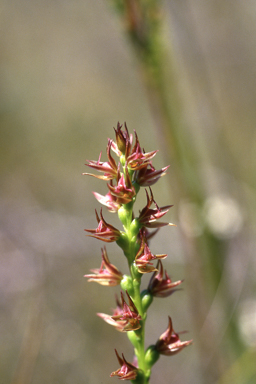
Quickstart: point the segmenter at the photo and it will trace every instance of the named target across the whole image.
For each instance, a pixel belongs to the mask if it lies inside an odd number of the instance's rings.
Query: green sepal
[[[145,354],[145,363],[147,364],[148,368],[151,368],[156,362],[159,358],[160,356],[159,352],[155,349],[155,345],[152,345],[148,347]]]
[[[141,292],[142,306],[143,311],[146,312],[147,312],[147,310],[151,304],[153,300],[153,295],[147,290],[145,290]]]
[[[133,296],[134,291],[133,286],[133,284],[131,276],[125,275],[123,275],[123,278],[120,283],[121,288],[125,291],[127,291],[130,296]]]

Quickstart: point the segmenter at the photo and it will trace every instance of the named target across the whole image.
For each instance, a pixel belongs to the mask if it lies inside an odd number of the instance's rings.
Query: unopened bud
[[[159,353],[155,348],[155,345],[150,345],[152,346],[149,346],[146,352],[145,357],[145,361],[149,368],[151,368],[156,362],[159,358],[160,354]]]
[[[132,235],[137,237],[138,234],[141,227],[141,225],[138,219],[136,217],[132,222],[130,228],[130,232],[131,230]]]
[[[118,210],[118,216],[123,225],[126,226],[127,224],[127,210],[123,207],[125,206],[121,206]]]
[[[141,293],[142,303],[142,307],[144,312],[148,311],[147,310],[151,304],[153,300],[153,295],[149,292],[146,290],[145,290]]]
[[[116,242],[116,244],[122,248],[124,252],[128,249],[129,249],[129,240],[126,233],[123,232],[122,231],[120,236]]]
[[[123,275],[123,277],[120,283],[120,285],[123,290],[128,292],[130,296],[133,296],[133,286],[132,279],[131,277],[127,275]]]

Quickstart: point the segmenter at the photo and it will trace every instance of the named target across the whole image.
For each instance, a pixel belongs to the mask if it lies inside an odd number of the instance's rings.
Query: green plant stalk
[[[162,21],[159,16],[163,11],[159,2],[155,0],[144,2],[140,0],[136,3],[131,0],[115,0],[117,9],[123,17],[127,29],[126,32],[139,63],[140,73],[157,128],[161,133],[158,138],[163,142],[164,154],[172,163],[173,177],[176,181],[176,186],[172,186],[172,192],[177,196],[181,196],[197,204],[202,209],[206,197],[198,166],[200,160],[198,154],[200,152],[191,138],[188,130],[183,126],[181,116],[182,112],[176,84],[176,75],[172,68],[172,56],[167,65],[170,72],[166,73],[164,65],[169,58],[163,50],[161,31]],[[194,269],[196,265],[204,264],[208,272],[208,281],[198,266],[196,273],[203,289],[191,292],[191,298],[195,309],[194,318],[195,325],[200,331],[211,302],[215,294],[222,276],[222,271],[216,263],[216,254],[220,259],[225,260],[225,251],[221,248],[220,253],[216,253],[216,248],[220,248],[222,242],[212,234],[204,233],[201,239],[186,239],[187,246],[190,250],[190,259]],[[237,331],[237,320],[235,316],[229,319],[229,310],[232,305],[230,297],[223,291],[223,308],[229,323],[227,331],[229,342],[237,352],[237,357],[244,349]],[[204,367],[205,375],[205,382],[209,383],[209,372],[212,371],[212,377],[222,375],[222,361],[228,357],[223,353],[215,356],[211,363]],[[208,349],[213,347],[218,348],[217,340],[213,337],[203,343],[200,338],[202,361]],[[212,330],[212,334],[220,332],[215,324],[216,329]],[[198,255],[202,255],[200,260]]]
[[[143,373],[131,382],[138,384],[147,384],[149,381],[151,373],[151,367],[148,367],[145,360],[145,324],[147,315],[142,304],[142,296],[140,290],[142,274],[138,272],[136,266],[133,264],[140,245],[136,242],[140,227],[137,220],[133,218],[133,206],[135,202],[137,193],[139,192],[139,186],[135,186],[136,194],[131,202],[122,206],[119,210],[119,217],[122,221],[126,237],[126,248],[123,250],[128,262],[130,273],[132,280],[132,286],[127,290],[133,301],[142,319],[140,322],[141,328],[135,331],[126,332],[128,337],[134,347],[134,351],[138,361],[138,367]],[[123,215],[120,215],[121,211]]]

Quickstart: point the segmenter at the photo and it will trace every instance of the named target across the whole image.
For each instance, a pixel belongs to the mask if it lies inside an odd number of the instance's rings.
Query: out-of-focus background
[[[176,223],[177,227],[165,228],[152,240],[152,252],[169,254],[165,266],[174,280],[186,278],[181,291],[167,299],[154,301],[149,311],[147,330],[147,342],[152,344],[167,327],[167,316],[172,315],[175,331],[189,330],[181,339],[194,338],[194,344],[172,358],[162,357],[153,370],[152,383],[244,384],[255,383],[256,308],[255,291],[255,235],[256,139],[255,135],[256,107],[256,9],[254,1],[176,1],[166,1],[161,4],[163,61],[167,82],[175,80],[175,96],[171,85],[169,102],[179,100],[179,119],[187,145],[181,139],[174,155],[161,128],[156,121],[141,72],[138,58],[126,33],[126,24],[111,2],[93,1],[2,0],[0,4],[1,33],[0,38],[0,151],[1,173],[0,206],[0,306],[0,382],[16,384],[94,384],[115,382],[108,375],[119,367],[114,354],[114,347],[132,361],[132,349],[125,335],[117,332],[96,316],[96,312],[109,313],[115,306],[114,294],[118,289],[89,284],[83,277],[90,269],[100,267],[101,243],[85,236],[84,228],[96,228],[94,209],[100,207],[90,191],[107,192],[104,182],[82,175],[86,159],[96,160],[101,150],[104,156],[108,137],[114,138],[113,125],[126,121],[130,131],[136,130],[142,146],[147,151],[159,149],[154,165],[159,168],[170,163],[170,172],[152,189],[159,205],[175,204],[168,216],[168,220]],[[126,263],[114,244],[107,247],[110,260],[126,273]],[[116,218],[104,210],[106,219],[116,225]],[[177,156],[178,172],[173,170]],[[201,181],[199,185],[190,168]],[[145,205],[143,193],[139,204]],[[188,148],[194,153],[187,158]]]

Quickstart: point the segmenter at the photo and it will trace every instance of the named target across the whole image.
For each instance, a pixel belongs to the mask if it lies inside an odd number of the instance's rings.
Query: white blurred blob
[[[203,225],[202,216],[199,208],[197,204],[195,203],[190,202],[186,201],[182,201],[179,207],[179,218],[180,224],[182,229],[188,237],[197,237],[201,235],[203,231]]]
[[[210,197],[206,200],[204,208],[205,220],[208,226],[213,233],[217,236],[221,238],[232,238],[235,234],[239,232],[242,227],[243,223],[243,215],[241,209],[236,200],[230,197],[218,195]]]
[[[85,335],[83,331],[75,321],[69,320],[62,321],[57,321],[50,323],[46,329],[44,340],[44,347],[45,351],[61,363],[67,363],[75,360],[80,357],[86,344]]]
[[[256,345],[256,300],[250,299],[248,299],[243,302],[241,306],[241,310],[239,322],[240,330],[243,337],[248,346],[255,347]]]

